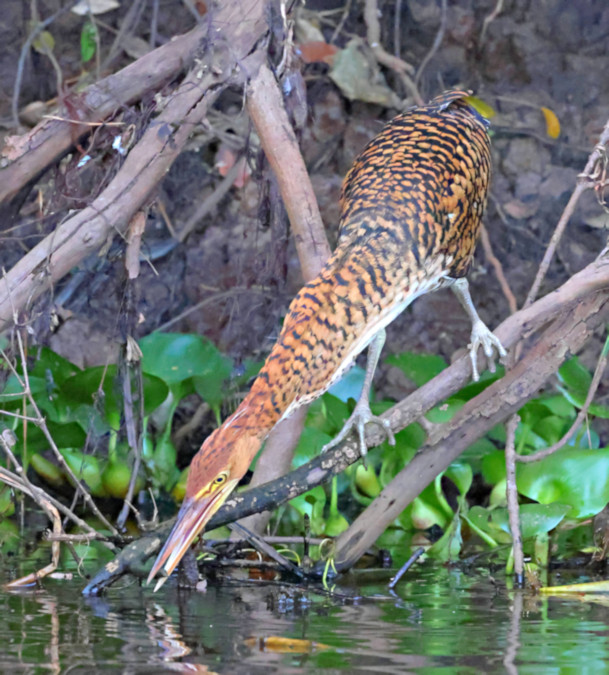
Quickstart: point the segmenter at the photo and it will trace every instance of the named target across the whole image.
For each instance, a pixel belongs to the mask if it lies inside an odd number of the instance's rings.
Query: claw
[[[364,461],[367,454],[367,447],[365,439],[365,426],[369,423],[376,424],[384,430],[390,445],[395,445],[395,438],[389,421],[380,417],[373,415],[367,402],[361,400],[356,406],[353,412],[337,436],[323,447],[321,451],[323,453],[338,445],[355,429],[358,432],[360,453]]]
[[[495,350],[501,359],[505,357],[507,353],[500,341],[479,318],[473,325],[469,347],[472,366],[472,379],[477,382],[479,379],[479,375],[477,367],[477,351],[481,345],[487,359],[490,372],[494,373],[496,371],[495,358]]]

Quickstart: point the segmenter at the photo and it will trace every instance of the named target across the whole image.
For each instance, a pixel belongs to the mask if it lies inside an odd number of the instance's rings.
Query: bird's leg
[[[357,431],[359,438],[360,454],[364,459],[367,453],[367,448],[365,440],[365,426],[369,423],[374,423],[381,427],[385,432],[390,445],[395,445],[395,438],[388,420],[374,415],[371,411],[369,401],[370,390],[376,367],[385,341],[386,333],[382,328],[374,337],[368,347],[366,372],[362,389],[359,399],[352,413],[337,436],[322,448],[323,453],[339,444],[346,438],[354,427]]]
[[[472,362],[472,376],[474,381],[479,381],[479,376],[477,365],[477,353],[479,346],[482,346],[484,353],[487,358],[490,371],[495,373],[494,352],[495,349],[501,359],[507,355],[506,351],[499,340],[489,329],[480,318],[475,308],[470,294],[468,281],[464,277],[454,281],[454,285],[450,286],[468,315],[472,323],[471,341],[469,345],[471,362]]]

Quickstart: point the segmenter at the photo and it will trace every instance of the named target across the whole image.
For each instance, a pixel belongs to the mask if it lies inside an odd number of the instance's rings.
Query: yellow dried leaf
[[[555,113],[550,109],[546,107],[541,107],[541,110],[544,116],[546,124],[546,130],[547,134],[550,138],[555,139],[559,137],[561,129],[559,120]]]
[[[479,113],[484,117],[488,119],[492,118],[496,113],[493,107],[481,99],[475,96],[468,96],[463,98]]]

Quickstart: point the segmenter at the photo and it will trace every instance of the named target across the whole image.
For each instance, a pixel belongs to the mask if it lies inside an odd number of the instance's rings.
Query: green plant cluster
[[[125,375],[112,366],[82,369],[46,348],[40,348],[27,373],[32,395],[64,460],[95,497],[125,498],[135,456],[125,439],[123,392]],[[442,561],[456,560],[466,552],[493,551],[508,558],[511,539],[505,503],[504,427],[500,424],[478,441],[417,497],[384,534],[379,543],[391,550],[397,562],[409,555],[410,543],[422,542],[428,545],[427,555]],[[177,469],[177,451],[171,439],[173,418],[179,404],[194,393],[209,405],[219,426],[225,400],[254,376],[260,365],[251,363],[235,378],[233,362],[205,338],[196,335],[154,333],[140,340],[141,369],[129,369],[134,412],[143,414],[141,447],[142,471],[135,486],[173,494],[177,501],[182,499],[186,473]],[[590,422],[594,417],[609,419],[609,407],[596,403],[590,407],[589,420],[563,449],[539,462],[517,465],[517,486],[521,501],[521,523],[526,550],[543,564],[548,558],[548,532],[557,533],[552,542],[561,542],[561,554],[568,555],[593,546],[591,527],[574,527],[600,512],[609,503],[609,448],[603,448]],[[313,535],[334,536],[345,530],[352,520],[410,460],[426,438],[421,426],[414,424],[396,434],[396,447],[384,444],[370,452],[367,467],[359,462],[334,479],[330,487],[318,487],[296,498],[277,514],[279,531],[288,534],[300,533],[306,515]],[[516,433],[517,452],[527,455],[556,443],[571,426],[587,395],[592,374],[574,357],[559,370],[557,387],[525,405],[519,412],[521,420]],[[293,463],[298,466],[310,460],[340,431],[360,392],[364,373],[357,365],[328,393],[311,405]],[[69,479],[53,457],[47,439],[38,425],[20,418],[0,415],[1,428],[10,428],[18,439],[14,450],[26,470],[34,471],[50,488],[69,488]],[[386,362],[399,369],[418,387],[448,366],[439,356],[407,352],[387,358]],[[425,416],[432,423],[449,421],[456,411],[500,376],[501,372],[470,384]],[[0,410],[32,417],[34,413],[16,376],[11,375],[0,395]],[[12,514],[14,497],[7,487],[0,490],[0,519]],[[386,400],[371,404],[378,415],[394,403]],[[441,533],[436,540],[429,533]]]

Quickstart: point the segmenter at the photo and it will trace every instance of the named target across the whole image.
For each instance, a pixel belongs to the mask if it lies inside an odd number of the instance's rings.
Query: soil
[[[469,88],[497,111],[492,120],[494,179],[485,221],[493,247],[519,304],[523,302],[559,216],[606,121],[609,108],[609,86],[605,71],[609,56],[609,6],[602,0],[505,1],[502,11],[484,27],[496,0],[449,0],[446,12],[446,30],[440,46],[427,62],[418,86],[425,100],[448,88]],[[289,301],[303,282],[285,218],[276,216],[273,200],[268,198],[269,177],[237,92],[225,92],[209,122],[215,133],[202,129],[171,169],[150,206],[139,287],[140,336],[171,322],[171,330],[205,334],[238,362],[268,354]],[[50,347],[82,366],[105,363],[115,357],[122,339],[120,319],[125,303],[122,241],[116,239],[99,255],[87,260],[38,304],[33,340]],[[329,77],[326,63],[303,65],[309,111],[299,135],[329,238],[335,240],[341,180],[359,150],[398,110],[346,99]],[[9,268],[72,209],[86,205],[121,160],[110,148],[109,129],[94,136],[88,151],[96,158],[83,170],[75,170],[80,155],[65,158],[38,180],[10,222],[1,225],[0,265]],[[385,352],[428,351],[450,358],[469,341],[470,323],[450,292],[444,291],[419,299],[390,326]],[[418,67],[430,51],[442,18],[441,2],[403,0],[399,18],[393,2],[380,2],[383,46],[393,54],[398,33],[402,58]],[[591,192],[582,199],[560,245],[542,290],[548,292],[596,257],[605,244],[607,216]],[[20,51],[30,31],[29,2],[4,0],[0,40],[0,116],[5,133],[13,133],[10,110]],[[107,69],[116,70],[132,60],[134,50],[151,40],[151,3],[122,3],[118,10],[99,16],[103,62],[115,34],[133,15],[136,4],[143,8]],[[252,174],[243,187],[237,182],[214,210],[201,219],[183,244],[173,241],[168,223],[178,232],[219,183],[218,154],[225,145],[245,153]],[[332,2],[307,3],[308,18],[316,20],[328,42],[340,21],[344,20],[333,42],[341,49],[354,35],[365,36],[361,3]],[[493,327],[509,314],[508,303],[480,246],[470,276],[473,297],[484,320]],[[55,39],[54,53],[65,80],[75,83],[83,76],[79,42],[83,19],[68,11],[58,14],[49,29]],[[56,97],[54,70],[48,58],[30,49],[24,67],[18,109]],[[157,45],[191,28],[194,21],[180,0],[160,0]],[[401,399],[410,386],[394,368],[382,367],[375,382],[382,394]],[[154,109],[151,100],[122,113],[140,130]],[[541,106],[551,109],[561,121],[561,135],[555,140],[547,135]],[[43,20],[69,3],[49,0],[36,3]],[[403,99],[407,96],[395,74],[383,71],[389,86]],[[591,344],[582,358],[593,367],[600,347]],[[57,311],[59,326],[50,318]]]

